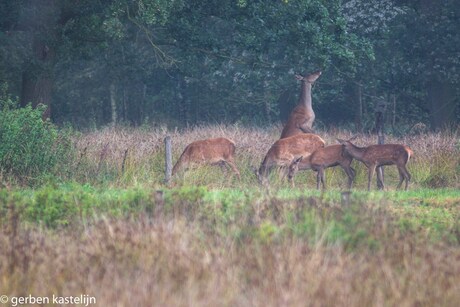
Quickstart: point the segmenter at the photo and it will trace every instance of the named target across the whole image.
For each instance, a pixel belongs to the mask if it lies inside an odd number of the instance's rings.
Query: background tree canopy
[[[397,131],[405,131],[418,122],[437,130],[446,126],[457,127],[460,117],[460,32],[460,8],[454,0],[438,2],[426,0],[411,1],[403,0],[340,1],[300,0],[253,1],[247,0],[80,0],[20,0],[16,1],[0,0],[0,79],[4,95],[18,96],[22,105],[43,103],[48,106],[45,116],[60,124],[69,123],[80,128],[114,123],[180,126],[194,124],[219,122],[263,125],[285,120],[297,100],[300,86],[293,77],[296,72],[305,73],[320,69],[324,72],[313,88],[313,102],[317,115],[316,127],[345,126],[367,131],[373,128],[375,106],[380,103],[385,107],[387,126]]]

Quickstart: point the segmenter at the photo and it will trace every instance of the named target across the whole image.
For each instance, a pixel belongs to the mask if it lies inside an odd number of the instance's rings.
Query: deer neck
[[[351,156],[357,160],[362,161],[365,152],[365,148],[359,147],[353,144],[350,144],[346,151],[348,152],[350,156]]]
[[[259,169],[258,168],[258,173],[261,178],[263,178],[267,176],[267,167],[265,163],[265,161],[263,161],[263,162]]]
[[[268,154],[264,159],[260,167],[257,172],[258,172],[258,174],[259,178],[263,180],[264,179],[268,176],[268,168],[269,168],[267,164],[269,159],[268,158]]]
[[[312,106],[312,98],[311,96],[312,84],[306,81],[302,81],[301,95],[299,101],[299,105],[300,105],[304,106],[307,110],[312,111],[313,111]]]

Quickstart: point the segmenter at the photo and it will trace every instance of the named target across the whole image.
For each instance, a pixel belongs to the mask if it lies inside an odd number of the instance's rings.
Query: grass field
[[[216,306],[458,306],[460,302],[460,158],[459,140],[457,134],[434,134],[387,138],[387,142],[407,143],[415,153],[407,167],[414,177],[409,191],[396,191],[397,173],[394,167],[385,167],[386,191],[365,191],[366,179],[365,169],[355,161],[358,175],[348,203],[341,196],[347,182],[341,169],[327,170],[328,191],[315,191],[314,173],[306,171],[296,177],[297,186],[293,189],[273,174],[269,191],[258,185],[251,167],[258,167],[265,153],[279,134],[279,126],[269,130],[241,128],[236,126],[211,126],[181,131],[126,129],[109,129],[73,135],[74,154],[61,163],[53,176],[38,178],[33,186],[21,184],[3,174],[0,195],[0,295],[12,297],[95,296],[98,305],[171,306],[209,305]],[[168,186],[163,185],[164,159],[163,137],[173,136],[173,162],[190,141],[217,136],[229,137],[237,143],[237,164],[242,174],[241,181],[223,176],[218,167],[202,167],[180,175]],[[345,138],[352,135],[346,131],[329,131],[320,133],[329,145],[338,137]],[[361,145],[373,143],[375,136],[361,136],[356,143]]]

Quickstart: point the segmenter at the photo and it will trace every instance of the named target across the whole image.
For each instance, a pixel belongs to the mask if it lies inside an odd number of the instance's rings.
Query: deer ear
[[[291,164],[297,164],[301,162],[303,158],[303,156],[302,156],[298,158],[296,158],[294,159]]]
[[[358,136],[357,134],[353,136],[347,141],[352,141],[356,139]]]
[[[301,75],[300,74],[296,74],[295,77],[296,79],[300,81],[301,79],[302,81],[304,77]]]

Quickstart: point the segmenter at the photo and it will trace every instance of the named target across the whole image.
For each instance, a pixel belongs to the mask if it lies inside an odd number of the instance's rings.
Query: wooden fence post
[[[170,136],[166,136],[164,140],[165,144],[165,183],[168,184],[169,184],[171,178],[172,170],[172,151],[171,138]]]

